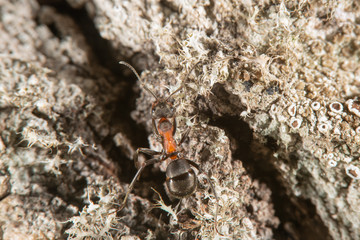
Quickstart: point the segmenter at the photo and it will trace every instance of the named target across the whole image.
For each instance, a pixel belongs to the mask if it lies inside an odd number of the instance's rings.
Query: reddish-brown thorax
[[[173,136],[174,128],[173,124],[166,118],[162,118],[159,120],[158,127],[158,131],[161,136],[162,136],[163,142],[163,146],[165,151],[167,155],[170,155],[170,158],[173,160],[177,158],[177,154],[171,155],[172,153],[176,152],[177,148],[177,145],[175,140]]]

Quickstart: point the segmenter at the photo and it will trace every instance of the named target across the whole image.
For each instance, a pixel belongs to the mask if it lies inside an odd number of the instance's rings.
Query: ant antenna
[[[167,100],[174,95],[176,93],[181,90],[184,86],[183,82],[182,82],[180,87],[173,92],[167,97],[165,101],[169,101]],[[191,67],[191,68],[184,79],[184,80],[188,79],[189,76],[193,70],[201,61],[198,61],[195,65]]]
[[[120,61],[119,64],[127,66],[136,76],[137,78],[141,83],[142,87],[154,96],[156,100],[159,100],[159,98],[147,87],[146,86],[142,80],[141,79],[139,75],[135,69],[129,64],[123,61]]]

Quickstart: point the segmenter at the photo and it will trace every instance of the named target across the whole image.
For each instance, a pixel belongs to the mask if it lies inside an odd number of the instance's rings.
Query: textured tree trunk
[[[219,1],[69,0],[65,1],[49,0],[0,0],[0,213],[1,239],[219,239],[221,233],[225,239],[360,239],[359,147],[360,139],[360,6],[358,1],[305,2],[261,1]],[[175,137],[178,142],[189,128],[189,135],[179,149],[182,156],[200,165],[202,172],[198,172],[198,187],[195,193],[180,201],[168,196],[164,185],[166,162],[147,167],[138,180],[123,209],[119,209],[129,185],[137,170],[132,160],[137,147],[148,147],[161,152],[161,141],[153,132],[150,111],[154,98],[143,86],[164,99],[182,84],[182,89],[169,99],[176,109],[177,128]],[[128,62],[139,71],[143,85],[127,67],[117,64],[120,60]],[[218,202],[205,174],[208,174],[218,196]],[[217,203],[219,207],[216,233],[214,224]],[[140,161],[149,157],[140,155]]]

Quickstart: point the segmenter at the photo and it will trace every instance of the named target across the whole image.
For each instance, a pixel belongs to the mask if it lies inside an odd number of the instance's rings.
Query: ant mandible
[[[151,94],[156,100],[152,105],[151,111],[152,123],[155,134],[161,138],[163,149],[161,152],[146,148],[138,148],[134,156],[134,163],[138,168],[138,156],[140,152],[151,156],[158,156],[147,160],[141,165],[129,186],[123,201],[118,211],[122,210],[126,203],[128,197],[133,188],[135,183],[140,176],[145,167],[163,161],[167,160],[166,177],[166,185],[169,194],[176,198],[180,199],[190,195],[196,191],[197,185],[197,177],[192,167],[195,167],[200,173],[204,173],[214,194],[216,202],[215,218],[214,222],[216,231],[219,233],[217,229],[218,199],[215,189],[208,176],[205,172],[201,170],[200,166],[191,160],[180,157],[177,147],[181,145],[189,134],[189,130],[185,132],[178,144],[175,141],[174,136],[176,129],[175,109],[169,100],[173,95],[182,89],[183,85],[177,89],[166,98],[161,98],[157,96],[144,84],[136,70],[128,63],[121,61],[119,63],[130,68],[140,82],[143,88]],[[198,62],[189,71],[185,79],[187,79],[190,74],[199,62]]]

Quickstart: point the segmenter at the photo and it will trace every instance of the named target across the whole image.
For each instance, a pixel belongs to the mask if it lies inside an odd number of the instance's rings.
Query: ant
[[[119,63],[130,68],[140,82],[143,88],[151,94],[156,100],[153,102],[151,110],[152,123],[155,134],[161,138],[163,149],[161,152],[146,148],[138,148],[133,158],[134,158],[135,166],[139,167],[138,158],[139,153],[146,154],[153,157],[153,158],[146,160],[139,168],[131,183],[130,184],[120,208],[118,211],[122,210],[126,203],[128,197],[140,175],[146,166],[147,166],[167,160],[166,177],[166,186],[169,194],[176,198],[181,199],[194,193],[196,190],[198,182],[196,174],[192,167],[196,168],[200,173],[204,173],[214,194],[216,200],[215,225],[215,230],[219,233],[217,229],[218,199],[215,189],[208,176],[205,172],[201,170],[200,166],[191,160],[181,157],[176,148],[181,145],[189,134],[189,129],[185,133],[177,145],[175,138],[174,137],[176,130],[175,108],[173,106],[169,101],[172,96],[183,88],[183,85],[170,94],[167,98],[161,98],[157,96],[144,84],[136,70],[128,63],[121,61]],[[185,79],[187,79],[190,74],[199,62],[198,62],[189,71]]]

